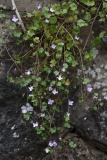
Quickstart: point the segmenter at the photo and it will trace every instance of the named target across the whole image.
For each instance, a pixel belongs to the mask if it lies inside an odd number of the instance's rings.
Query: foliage
[[[28,95],[28,99],[31,104],[35,107],[35,122],[33,122],[33,126],[35,129],[37,134],[41,135],[43,140],[46,140],[47,138],[52,139],[53,135],[60,135],[64,128],[70,128],[70,109],[74,104],[73,97],[70,97],[69,93],[71,88],[75,85],[78,80],[88,93],[93,89],[89,86],[87,86],[90,80],[84,76],[85,77],[78,77],[72,74],[72,81],[70,78],[70,70],[75,71],[76,68],[82,67],[82,70],[84,70],[83,65],[84,62],[90,62],[93,58],[93,52],[88,50],[83,51],[79,35],[82,27],[85,27],[94,22],[92,17],[96,16],[96,11],[99,8],[95,5],[98,0],[80,0],[80,2],[88,6],[92,6],[91,10],[81,10],[81,14],[78,7],[78,5],[72,0],[69,3],[63,2],[60,7],[60,4],[56,4],[46,7],[41,8],[41,10],[36,10],[32,13],[27,13],[23,18],[23,20],[26,24],[27,33],[23,33],[20,28],[20,24],[15,25],[14,23],[9,27],[14,31],[14,36],[19,39],[19,44],[22,40],[30,46],[30,51],[23,55],[15,55],[14,58],[15,63],[23,70],[20,76],[15,78],[10,77],[9,79],[10,81],[18,84],[22,87],[27,87]],[[24,118],[28,120],[34,116],[32,112],[28,111],[26,107],[22,109],[22,113],[24,114]],[[103,1],[103,11],[99,12],[100,21],[104,21],[107,8],[107,3],[105,6]],[[92,42],[92,46],[95,46],[99,44],[101,39],[105,33],[103,31],[99,36],[94,38]],[[75,148],[76,146],[75,142],[70,141],[69,143],[70,147]],[[79,101],[82,102],[84,99],[84,97],[79,97]],[[49,148],[47,148],[46,152],[53,151]],[[63,96],[66,102],[66,105],[64,105],[63,100]],[[48,144],[56,145],[54,141]],[[95,105],[92,109],[96,110]]]

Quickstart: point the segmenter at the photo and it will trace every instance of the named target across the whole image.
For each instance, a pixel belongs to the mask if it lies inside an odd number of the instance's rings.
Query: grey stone
[[[78,119],[76,126],[76,132],[80,135],[81,135],[83,139],[87,140],[88,143],[97,148],[107,153],[107,125],[106,127],[107,121],[107,113],[106,111],[107,107],[107,103],[106,103],[103,108],[99,109],[98,111],[90,110],[89,113],[88,113],[84,116]]]
[[[36,7],[40,4],[43,6],[45,6],[49,4],[49,3],[54,4],[52,3],[57,3],[60,1],[58,0],[40,0],[42,1],[36,0],[15,0],[16,5],[19,11],[24,11],[31,12],[36,9],[38,8]],[[0,3],[6,6],[7,9],[11,9],[12,11],[12,6],[11,1],[7,0],[0,0]]]

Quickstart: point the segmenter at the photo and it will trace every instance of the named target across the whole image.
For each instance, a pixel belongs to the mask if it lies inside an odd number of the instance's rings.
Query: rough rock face
[[[5,80],[4,82],[0,81],[0,160],[26,160],[36,160],[36,159],[44,157],[45,154],[44,149],[46,147],[43,141],[41,141],[40,136],[36,135],[36,132],[32,126],[32,125],[31,121],[27,122],[23,120],[23,116],[21,112],[21,106],[25,104],[26,102],[26,96],[24,96],[24,95],[26,91],[25,89],[21,89],[13,85],[8,83]]]
[[[50,3],[57,3],[60,1],[58,0],[15,0],[16,5],[19,11],[24,11],[31,12],[36,9],[37,9],[37,7],[39,4],[44,5],[46,5]],[[6,6],[6,8],[12,10],[12,8],[11,1],[7,0],[0,0],[0,4],[2,4]]]
[[[107,103],[105,103],[104,107],[98,110],[99,111],[90,110],[89,113],[88,113],[84,116],[80,118],[77,122],[76,127],[76,132],[80,135],[92,145],[97,148],[107,153]]]

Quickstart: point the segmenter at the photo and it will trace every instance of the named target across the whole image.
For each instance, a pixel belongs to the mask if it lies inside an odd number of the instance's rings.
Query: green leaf
[[[95,106],[93,106],[93,110],[97,111],[95,110],[99,109]]]
[[[19,38],[22,34],[23,33],[19,30],[15,30],[17,31],[14,31],[14,36]]]
[[[45,52],[47,51],[44,52],[46,56],[49,56],[49,52]]]
[[[28,36],[33,37],[35,34],[34,30],[28,30],[27,33]]]
[[[62,149],[62,146],[60,145],[58,145],[58,149]]]
[[[57,22],[57,18],[55,17],[50,17],[50,20],[49,20],[51,24],[56,24]]]
[[[45,17],[46,18],[50,18],[51,16],[51,15],[48,11],[44,11],[43,13]]]
[[[74,35],[78,35],[80,31],[80,30],[79,26],[74,25],[72,31],[72,32]]]
[[[33,37],[33,40],[35,43],[39,43],[40,41],[39,37],[35,37],[34,39]]]
[[[5,14],[0,13],[0,18],[4,18],[5,16]]]
[[[99,36],[101,38],[103,38],[106,32],[104,31],[100,33]]]
[[[50,62],[50,66],[53,67],[56,65],[56,62],[53,58]]]
[[[90,21],[92,17],[90,13],[91,12],[86,12],[84,18],[85,20]]]
[[[40,82],[42,80],[41,77],[39,77],[35,79],[37,80],[35,81]]]
[[[84,20],[80,19],[77,21],[77,24],[79,27],[88,26],[88,25]]]
[[[96,46],[100,44],[101,40],[100,37],[96,37],[92,42],[92,46]]]
[[[94,6],[95,4],[95,0],[80,0],[80,2],[81,2],[85,5],[90,6]]]
[[[23,115],[26,120],[29,120],[30,116],[31,115],[26,113],[24,114]]]
[[[52,127],[54,128],[50,128],[50,132],[53,134],[54,133],[56,133],[56,127]]]
[[[56,59],[60,59],[62,56],[62,54],[61,53],[57,53],[56,55]]]
[[[71,63],[72,65],[72,67],[74,67],[78,65],[78,62],[77,61],[73,59]]]
[[[107,2],[103,2],[103,8],[106,8],[107,10]]]
[[[31,13],[27,13],[27,17],[32,17],[33,15]]]
[[[66,63],[64,63],[63,66],[65,69],[68,68],[68,64]]]
[[[89,52],[85,52],[84,55],[84,60],[88,62],[92,60],[94,55],[94,52],[92,50]]]
[[[23,34],[23,39],[26,40],[28,40],[30,38],[26,33],[24,36]]]
[[[101,101],[99,105],[102,106],[105,104],[102,102]]]
[[[65,123],[64,126],[64,127],[69,128],[71,127],[69,123]]]
[[[16,28],[16,24],[14,23],[13,23],[8,27],[13,30]]]
[[[32,47],[33,49],[34,45],[33,42],[32,44],[31,42],[30,47]]]
[[[71,142],[70,140],[69,145],[71,148],[76,148],[78,146],[72,141]]]
[[[57,71],[54,71],[54,73],[57,77],[59,75],[59,71],[55,70]]]
[[[85,84],[88,84],[90,81],[88,78],[84,78],[83,82],[81,83]]]
[[[13,77],[9,76],[8,78],[9,82],[14,83]]]

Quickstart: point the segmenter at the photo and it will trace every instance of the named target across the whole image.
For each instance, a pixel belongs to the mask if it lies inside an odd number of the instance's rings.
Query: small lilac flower
[[[32,91],[34,89],[33,86],[28,87],[29,90]]]
[[[33,107],[28,103],[26,103],[26,105],[21,107],[22,111],[22,113],[33,112]]]
[[[51,87],[49,87],[49,91],[52,91],[54,89]]]
[[[31,73],[31,71],[29,70],[25,72],[25,74],[30,75]]]
[[[99,98],[97,96],[93,96],[93,100],[94,98],[95,100]]]
[[[45,113],[41,113],[40,116],[41,117],[45,117]]]
[[[53,147],[56,147],[57,146],[57,142],[55,140],[51,143],[53,143]]]
[[[52,8],[50,8],[50,12],[54,12],[54,9]]]
[[[34,95],[33,94],[29,94],[29,97],[33,97]]]
[[[53,146],[53,142],[51,141],[50,140],[48,145],[51,147]]]
[[[66,114],[69,118],[70,114],[68,111]]]
[[[47,23],[49,23],[49,20],[47,19],[44,21]]]
[[[62,72],[65,72],[66,71],[65,68],[62,68]]]
[[[65,43],[61,42],[61,45],[64,46],[64,44]]]
[[[50,151],[47,147],[45,150],[46,153],[49,153]]]
[[[40,3],[37,7],[39,9],[43,8],[42,7]]]
[[[23,114],[28,112],[26,107],[23,106],[22,111]]]
[[[13,22],[17,22],[18,20],[19,19],[15,16],[17,15],[13,15],[12,20]]]
[[[72,106],[74,102],[69,100],[68,102],[69,103],[67,104]]]
[[[86,88],[87,91],[90,92],[92,91],[92,89],[91,85],[87,85]]]
[[[54,44],[50,47],[54,49],[56,48],[56,45]]]
[[[59,93],[58,92],[58,90],[57,92],[55,88],[52,92],[54,95]]]
[[[59,81],[63,79],[60,74],[57,78]]]
[[[34,129],[36,127],[38,127],[38,122],[34,123],[33,124]]]
[[[79,37],[76,35],[74,38],[74,39],[79,40]]]
[[[49,144],[47,144],[51,147],[56,147],[57,146],[57,142],[55,140],[53,141],[49,141]]]
[[[60,136],[59,138],[60,142],[62,139]]]
[[[54,100],[50,99],[48,100],[48,104],[52,105],[54,102]]]

